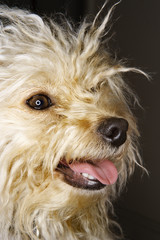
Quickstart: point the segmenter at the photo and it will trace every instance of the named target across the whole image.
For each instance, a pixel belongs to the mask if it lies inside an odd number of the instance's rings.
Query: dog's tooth
[[[95,178],[87,173],[82,173],[83,176],[91,180],[95,180]]]
[[[87,178],[88,178],[88,174],[86,173],[82,173],[83,176]]]
[[[88,179],[92,180],[96,180],[96,178],[91,175],[90,176],[89,174]]]

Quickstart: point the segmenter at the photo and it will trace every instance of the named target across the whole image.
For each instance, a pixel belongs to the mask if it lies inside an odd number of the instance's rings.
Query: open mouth
[[[108,159],[104,159],[100,161],[94,161],[95,163],[92,161],[82,161],[76,162],[69,164],[63,159],[58,165],[56,169],[56,170],[60,172],[64,175],[64,179],[66,182],[74,187],[90,190],[99,190],[103,188],[107,185],[111,185],[115,183],[118,177],[118,173],[116,168],[114,164],[110,161]]]

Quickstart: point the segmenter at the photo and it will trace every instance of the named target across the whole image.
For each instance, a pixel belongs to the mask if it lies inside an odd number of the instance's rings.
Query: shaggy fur
[[[69,22],[58,24],[51,20],[46,21],[34,14],[17,9],[11,9],[1,6],[0,11],[1,22],[0,29],[0,128],[1,132],[0,147],[0,239],[10,240],[35,239],[52,240],[109,240],[114,238],[111,233],[110,228],[114,222],[108,217],[108,210],[113,207],[110,202],[114,199],[125,184],[127,178],[133,171],[136,163],[140,160],[137,148],[137,140],[138,132],[135,119],[129,107],[129,98],[134,96],[122,78],[122,73],[130,71],[142,72],[136,69],[124,67],[121,63],[111,59],[109,54],[103,46],[102,37],[109,19],[110,11],[101,24],[97,25],[97,16],[92,24],[84,21],[76,31]],[[58,164],[64,157],[68,163],[71,159],[72,162],[90,159],[94,162],[98,159],[104,159],[109,158],[115,165],[118,171],[118,179],[116,183],[95,191],[80,189],[67,184],[63,179],[63,174],[55,170]],[[117,117],[126,119],[130,125],[127,134],[127,140],[122,146],[115,148],[101,139],[97,132],[97,128],[101,122],[110,117]],[[51,99],[52,105],[48,108],[39,111],[29,107],[26,101],[37,94],[47,95]]]

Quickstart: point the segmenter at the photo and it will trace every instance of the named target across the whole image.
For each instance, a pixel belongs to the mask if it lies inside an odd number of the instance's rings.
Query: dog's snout
[[[105,141],[109,142],[112,146],[117,147],[121,146],[126,140],[127,139],[128,121],[122,118],[117,118],[113,117],[108,119],[107,119],[102,122],[98,128],[98,131],[101,135]]]

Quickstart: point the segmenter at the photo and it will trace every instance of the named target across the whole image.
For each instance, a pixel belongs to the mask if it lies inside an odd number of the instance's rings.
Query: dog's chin
[[[86,174],[78,173],[72,170],[69,166],[69,165],[63,162],[60,162],[55,170],[63,174],[64,180],[66,183],[74,187],[89,190],[99,190],[105,187],[106,185],[101,183],[100,181],[93,177]]]

